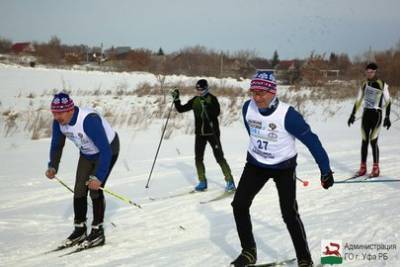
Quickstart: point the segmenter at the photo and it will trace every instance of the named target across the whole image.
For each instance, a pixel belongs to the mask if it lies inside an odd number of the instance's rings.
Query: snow
[[[99,88],[103,91],[116,89],[124,83],[127,90],[134,90],[142,83],[157,84],[156,76],[148,73],[108,73],[23,67],[0,65],[0,108],[1,114],[0,159],[1,163],[0,176],[2,183],[0,190],[0,266],[225,266],[241,252],[229,198],[206,204],[199,203],[222,193],[224,184],[222,173],[214,159],[210,147],[206,149],[205,161],[210,191],[156,200],[163,197],[190,191],[196,183],[194,163],[194,137],[183,128],[172,133],[171,137],[163,142],[151,180],[149,190],[145,188],[160,136],[163,121],[147,115],[154,97],[123,96],[117,99],[114,95],[83,95],[85,91],[91,92]],[[73,213],[72,194],[57,182],[46,179],[44,173],[48,159],[49,137],[31,141],[31,135],[24,125],[35,108],[47,109],[53,90],[67,89],[75,93],[78,104],[91,105],[96,100],[97,108],[104,110],[110,109],[118,116],[132,112],[133,108],[140,108],[147,121],[146,127],[121,123],[115,123],[121,142],[121,153],[107,184],[107,188],[140,204],[144,209],[135,208],[107,194],[106,226],[106,246],[69,256],[57,257],[63,253],[39,254],[57,246],[72,230]],[[400,266],[400,216],[399,197],[400,183],[338,184],[324,191],[319,184],[319,171],[307,148],[297,141],[299,155],[297,172],[300,178],[310,181],[310,186],[304,187],[298,182],[297,197],[314,262],[319,263],[322,239],[342,240],[343,244],[396,244],[398,249],[387,251],[389,260],[363,260],[345,261],[344,266]],[[359,120],[349,129],[345,123],[352,107],[352,99],[335,103],[329,100],[316,103],[306,103],[307,119],[327,150],[337,180],[346,179],[359,167],[360,145]],[[260,262],[294,257],[294,250],[280,213],[276,190],[273,182],[268,182],[255,199],[251,211]],[[223,124],[221,140],[225,155],[237,183],[244,165],[248,139],[238,111],[232,123]],[[382,178],[390,179],[399,178],[399,124],[394,123],[391,130],[381,129],[380,143]],[[73,188],[78,152],[71,142],[67,142],[57,176]],[[6,117],[3,112],[10,110],[20,114],[16,128],[6,135]],[[173,114],[171,125],[192,125],[192,114]],[[193,84],[198,77],[167,76],[168,84]],[[209,79],[216,83],[223,83],[246,88],[246,81]],[[220,99],[224,110],[230,105],[228,99]],[[338,112],[330,116],[327,108]],[[225,111],[222,120],[227,120],[229,114]],[[90,208],[87,222],[92,221]],[[372,166],[370,153],[368,167]],[[361,251],[374,254],[378,251]]]

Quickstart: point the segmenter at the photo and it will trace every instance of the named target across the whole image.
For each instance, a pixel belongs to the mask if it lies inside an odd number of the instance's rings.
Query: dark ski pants
[[[374,109],[364,109],[362,117],[361,133],[362,133],[361,157],[362,162],[367,162],[368,147],[369,142],[372,148],[373,162],[375,163],[379,163],[379,153],[378,140],[380,128],[382,120],[382,111]]]
[[[269,178],[273,178],[277,188],[282,216],[291,237],[296,253],[297,259],[304,259],[311,260],[311,255],[308,246],[305,230],[298,211],[298,207],[296,199],[296,187],[295,168],[282,170],[265,169],[246,163],[241,177],[232,203],[234,216],[239,237],[243,249],[256,248],[256,243],[252,231],[252,224],[249,210],[253,200],[256,195],[262,188]]]
[[[203,136],[201,135],[195,135],[195,161],[198,177],[200,181],[204,181],[206,179],[204,161],[203,163],[204,158],[204,154],[207,142],[211,145],[215,159],[220,166],[225,177],[226,182],[233,179],[230,168],[224,156],[219,136],[214,134],[212,135]]]
[[[89,175],[94,175],[98,164],[98,160],[89,160],[81,155],[79,159],[76,175],[75,187],[74,188],[74,212],[75,216],[74,221],[77,224],[81,223],[86,221],[87,207],[87,195],[89,190],[86,183],[89,179]],[[92,225],[98,225],[103,223],[104,219],[105,207],[105,203],[104,194],[102,190],[90,190],[90,196],[92,200],[93,210],[93,218]],[[111,144],[112,153],[112,157],[108,173],[106,179],[101,186],[104,187],[108,177],[118,157],[119,153],[119,139],[117,134]]]

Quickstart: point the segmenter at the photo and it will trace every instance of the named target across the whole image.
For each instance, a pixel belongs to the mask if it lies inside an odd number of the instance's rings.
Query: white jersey
[[[60,125],[61,132],[77,146],[83,154],[90,155],[96,154],[100,151],[93,142],[85,132],[83,128],[83,123],[85,118],[90,114],[94,113],[100,116],[107,138],[109,143],[111,143],[115,136],[115,131],[111,127],[107,121],[94,110],[92,109],[79,108],[79,111],[75,125]]]
[[[360,87],[355,105],[356,105],[356,113],[362,103],[364,109],[371,109],[382,110],[383,106],[387,106],[390,102],[390,96],[388,87],[390,87],[386,83],[379,79],[376,81],[382,89],[376,88],[372,86],[368,85],[368,82],[366,82],[365,86]]]
[[[254,100],[251,100],[247,110],[245,119],[249,127],[250,133],[250,142],[248,147],[248,151],[254,159],[263,164],[272,165],[278,164],[294,157],[297,153],[295,145],[295,139],[285,128],[285,116],[290,106],[285,103],[279,102],[277,109],[269,116],[264,116],[260,113]]]

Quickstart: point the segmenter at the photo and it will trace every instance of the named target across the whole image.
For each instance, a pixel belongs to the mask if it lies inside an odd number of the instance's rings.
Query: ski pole
[[[333,183],[338,184],[355,183],[376,183],[393,182],[400,182],[400,179],[382,179],[380,180],[365,180],[349,181],[348,180],[336,181]]]
[[[62,185],[66,188],[71,192],[74,193],[73,189],[72,189],[60,179],[59,178],[55,176],[54,178]]]
[[[172,101],[167,118],[164,126],[160,140],[158,146],[153,163],[151,168],[147,182],[145,188],[149,188],[149,184],[151,177],[156,161],[160,148],[166,129],[170,116],[173,106],[174,102]]]
[[[141,209],[141,206],[138,204],[125,197],[118,194],[109,190],[109,189],[104,188],[100,187],[99,189],[119,199],[127,203],[137,207]]]
[[[296,176],[296,179],[300,181],[301,183],[302,181],[303,186],[306,187],[309,185],[309,181],[303,180]]]
[[[73,188],[72,190],[69,186],[56,176],[53,178],[57,180],[57,181],[71,192],[74,193]],[[110,222],[112,226],[116,227],[115,223],[111,222]],[[92,207],[90,203],[87,204],[91,207]]]

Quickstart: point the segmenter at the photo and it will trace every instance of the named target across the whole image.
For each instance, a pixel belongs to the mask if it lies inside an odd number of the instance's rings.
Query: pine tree
[[[275,67],[280,61],[279,56],[277,50],[275,50],[273,54],[273,56],[271,60],[271,62],[272,68],[276,68]]]
[[[164,56],[165,55],[163,49],[160,47],[157,53],[158,56]]]

